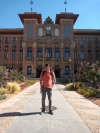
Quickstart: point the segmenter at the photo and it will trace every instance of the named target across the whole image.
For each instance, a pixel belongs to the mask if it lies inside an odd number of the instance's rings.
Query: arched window
[[[52,56],[52,49],[50,48],[46,48],[45,51],[45,57],[47,57],[51,58]]]
[[[58,28],[55,28],[55,36],[58,36]]]
[[[95,38],[95,44],[98,44],[99,40],[98,42],[98,38]]]
[[[4,58],[8,58],[8,46],[5,46],[4,54]]]
[[[37,56],[38,58],[42,58],[42,48],[38,48],[37,52]]]
[[[81,36],[80,40],[80,44],[84,44],[84,40]]]
[[[39,36],[42,36],[42,28],[39,28]]]
[[[13,39],[12,43],[15,44],[16,44],[17,40],[16,41],[16,37],[13,37]]]
[[[91,40],[90,36],[87,40],[87,43],[90,44],[91,44]]]
[[[55,48],[55,58],[59,58],[60,57],[59,48]]]
[[[7,36],[5,39],[5,44],[9,44],[9,38]]]
[[[81,47],[80,50],[80,59],[84,59],[84,47]]]
[[[12,59],[15,59],[16,57],[16,50],[14,48],[12,51]]]
[[[95,47],[95,57],[97,61],[99,58],[99,47]]]
[[[65,47],[64,51],[65,55],[65,58],[68,58],[70,55],[70,49],[66,47]]]
[[[78,51],[74,50],[74,59],[78,58],[77,57],[77,52]]]
[[[27,50],[27,57],[32,57],[32,47],[28,47]]]
[[[23,49],[21,49],[20,52],[20,58],[23,58]]]
[[[88,48],[88,59],[92,59],[92,53],[90,45]]]
[[[76,45],[76,41],[77,43],[75,36],[74,38],[74,42]]]
[[[20,39],[20,43],[21,45],[23,41],[23,37],[21,37]]]

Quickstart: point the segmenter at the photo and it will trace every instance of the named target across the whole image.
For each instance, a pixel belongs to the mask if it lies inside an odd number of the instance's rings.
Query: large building
[[[41,72],[44,68],[45,63],[47,63],[51,64],[52,69],[55,73],[57,78],[64,77],[69,77],[72,73],[76,73],[80,62],[86,61],[92,63],[96,61],[96,60],[100,61],[99,51],[100,49],[100,30],[89,30],[83,29],[81,30],[77,29],[73,29],[74,25],[77,20],[79,15],[77,14],[65,12],[65,13],[56,14],[55,24],[50,17],[47,17],[45,21],[42,24],[42,15],[34,12],[27,12],[23,14],[18,14],[20,19],[23,24],[23,28],[7,29],[0,29],[0,65],[4,66],[7,68],[11,69],[15,69],[24,73],[26,77],[39,77]]]

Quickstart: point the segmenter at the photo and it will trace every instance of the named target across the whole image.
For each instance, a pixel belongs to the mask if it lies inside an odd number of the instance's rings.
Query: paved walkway
[[[80,95],[73,91],[65,91],[64,89],[64,85],[56,84],[53,90],[53,103],[54,115],[50,115],[47,111],[45,114],[41,115],[39,114],[41,109],[41,95],[39,91],[39,82],[37,82],[37,83],[31,86],[22,92],[5,102],[1,104],[0,105],[0,133],[100,133],[100,107],[99,107],[86,99]],[[46,106],[48,106],[48,100],[46,97]]]

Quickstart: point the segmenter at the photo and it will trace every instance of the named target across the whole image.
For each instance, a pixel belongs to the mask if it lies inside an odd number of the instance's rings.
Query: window
[[[64,38],[70,38],[71,31],[70,26],[64,26]]]
[[[91,38],[88,38],[87,41],[88,44],[91,44]]]
[[[42,48],[38,48],[38,52],[37,53],[38,55],[37,56],[38,58],[42,58]]]
[[[74,74],[78,73],[77,72],[77,66],[74,66]]]
[[[7,36],[5,39],[5,44],[9,44],[9,38]]]
[[[80,44],[84,44],[84,39],[82,38],[80,38]]]
[[[47,57],[51,58],[52,56],[52,49],[50,48],[46,48],[45,51],[45,57]]]
[[[98,44],[98,38],[95,38],[95,44]]]
[[[34,33],[34,29],[33,25],[27,25],[27,30],[26,28],[27,33],[27,37],[31,38],[32,36],[33,38]]]
[[[20,53],[20,58],[23,58],[23,50],[21,48]]]
[[[95,47],[95,57],[97,61],[99,58],[99,47]]]
[[[16,37],[13,37],[13,42],[11,43],[16,44],[16,40],[17,42]]]
[[[78,51],[74,50],[74,59],[78,58],[77,57],[77,52]]]
[[[8,58],[8,49],[5,49],[4,54],[4,58]]]
[[[59,58],[60,57],[59,52],[59,48],[55,48],[55,58]]]
[[[14,50],[16,49],[12,50],[12,59],[15,59],[16,57],[16,50]]]
[[[84,59],[84,50],[80,50],[80,58],[83,59]]]
[[[76,45],[76,38],[74,36],[74,42]]]
[[[8,58],[8,46],[5,46],[4,54],[4,58]]]
[[[31,75],[32,71],[32,67],[31,66],[27,66],[27,75]]]
[[[42,36],[42,28],[39,28],[39,36]]]
[[[69,66],[65,66],[65,74],[68,75],[69,75],[70,71],[69,70]]]
[[[58,36],[58,28],[55,28],[55,36]]]
[[[23,41],[23,37],[21,37],[20,39],[20,43],[21,45]]]
[[[32,57],[32,49],[33,48],[29,47],[27,49],[27,57]]]
[[[70,56],[70,52],[69,48],[65,48],[64,52],[65,50],[65,58],[68,58]]]
[[[0,36],[0,45],[2,40]]]
[[[92,59],[92,56],[91,47],[88,47],[88,59]]]

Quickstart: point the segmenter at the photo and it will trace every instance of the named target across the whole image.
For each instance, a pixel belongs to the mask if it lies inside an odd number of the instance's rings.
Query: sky
[[[70,12],[75,14],[79,14],[79,16],[75,24],[74,25],[74,29],[99,29],[100,31],[100,0],[66,0],[66,2],[67,2],[66,9],[67,9],[66,12]],[[22,14],[25,12],[31,12],[31,6],[30,1],[32,0],[5,0],[0,0],[0,28],[23,28],[23,25],[18,15],[18,14]],[[31,1],[33,1],[32,7],[32,11],[37,13],[42,14],[42,23],[44,23],[45,19],[49,16],[55,23],[56,14],[60,14],[61,12],[65,12],[65,7],[64,2],[65,0],[33,0]]]

